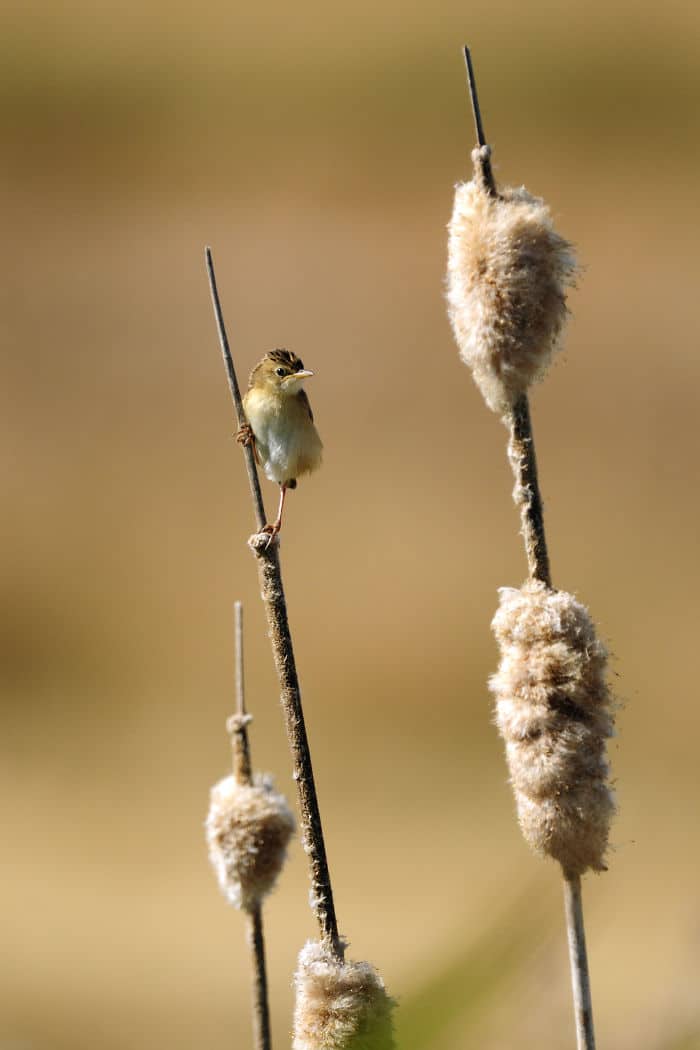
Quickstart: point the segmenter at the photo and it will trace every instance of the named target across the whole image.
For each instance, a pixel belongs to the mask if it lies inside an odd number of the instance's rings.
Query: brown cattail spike
[[[559,347],[567,313],[566,290],[574,281],[576,266],[572,246],[554,230],[550,212],[544,201],[529,194],[524,188],[504,188],[495,197],[484,179],[484,153],[489,147],[483,146],[473,152],[474,180],[456,187],[453,213],[448,228],[448,312],[462,360],[471,368],[475,380],[490,409],[503,416],[534,381],[542,377],[554,353]]]
[[[288,842],[294,830],[294,818],[283,796],[274,792],[270,778],[256,776],[252,784],[240,784],[234,776],[228,776],[212,787],[210,807],[206,823],[206,833],[210,859],[216,873],[222,892],[235,907],[249,910],[260,902],[272,889],[284,863]]]
[[[579,875],[589,869],[604,870],[609,828],[614,804],[608,781],[606,741],[613,733],[612,702],[605,679],[607,652],[597,637],[587,609],[570,594],[552,590],[539,581],[529,581],[520,589],[503,588],[493,627],[501,653],[499,669],[489,684],[496,698],[496,720],[503,738],[522,831],[532,848],[559,861],[566,874]]]
[[[296,996],[292,1050],[394,1050],[392,1022],[393,1000],[389,997],[376,970],[367,962],[340,962],[334,952],[321,942],[309,942],[300,952],[295,980]]]

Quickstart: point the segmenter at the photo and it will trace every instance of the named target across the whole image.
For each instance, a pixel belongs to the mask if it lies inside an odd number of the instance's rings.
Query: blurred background
[[[526,574],[502,426],[485,408],[453,345],[444,306],[445,233],[454,183],[466,177],[474,138],[460,46],[471,43],[497,178],[543,195],[587,268],[572,299],[567,351],[531,398],[554,581],[587,602],[612,653],[620,732],[611,749],[619,806],[608,873],[583,882],[599,1045],[620,1050],[689,1050],[700,1045],[700,937],[696,664],[698,469],[697,193],[700,11],[686,2],[590,4],[339,3],[261,4],[4,0],[0,49],[4,277],[1,284],[3,513],[2,738],[1,1050],[248,1047],[248,961],[241,918],[220,897],[206,857],[202,828],[210,785],[230,768],[225,721],[233,706],[232,601],[245,602],[247,679],[254,759],[293,798],[290,764],[248,536],[254,521],[206,285],[202,248],[211,243],[240,380],[269,347],[289,346],[317,373],[308,388],[325,446],[325,467],[290,496],[281,552],[340,923],[355,957],[373,961],[398,999],[402,1050],[573,1046],[568,967],[557,868],[530,855],[519,831],[486,681],[497,660],[489,627],[500,585],[519,585]],[[295,954],[314,930],[299,845],[266,912],[275,1045],[288,1047]],[[269,511],[277,490],[264,483]]]

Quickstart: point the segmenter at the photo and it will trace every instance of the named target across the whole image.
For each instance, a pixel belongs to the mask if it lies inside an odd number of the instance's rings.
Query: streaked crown
[[[286,378],[304,370],[303,361],[295,354],[287,349],[280,348],[269,351],[255,367],[251,373],[249,381],[249,389],[255,386],[279,386]]]
[[[286,368],[291,372],[297,372],[303,370],[304,366],[300,358],[291,351],[283,348],[281,349],[275,349],[268,352],[263,359],[263,361],[269,361]]]

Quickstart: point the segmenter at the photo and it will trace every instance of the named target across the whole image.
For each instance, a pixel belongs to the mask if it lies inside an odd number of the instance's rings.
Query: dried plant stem
[[[246,914],[246,935],[255,963],[252,988],[253,996],[253,1026],[255,1050],[271,1050],[271,1036],[268,1000],[268,989],[265,959],[265,952],[262,917],[262,907],[259,902]]]
[[[246,936],[251,951],[252,965],[252,993],[254,1044],[255,1050],[271,1050],[271,1035],[268,990],[261,902],[257,900],[246,913]],[[229,721],[228,727],[231,732],[233,771],[237,782],[242,785],[250,785],[252,781],[252,770],[248,732],[250,718],[245,709],[243,666],[243,612],[241,602],[236,602],[234,607],[235,615],[236,660],[235,665],[236,700],[236,713]]]
[[[523,535],[530,579],[539,580],[551,588],[551,575],[544,526],[542,502],[539,488],[534,440],[527,395],[522,393],[515,403],[506,420],[510,433],[508,453],[515,478],[514,499],[520,510]],[[566,916],[578,1050],[595,1050],[591,993],[585,938],[580,876],[563,872]],[[469,50],[466,46],[464,50],[479,149],[473,154],[476,174],[493,197],[498,194],[490,163],[490,149],[486,142],[476,88],[475,78]]]
[[[222,352],[239,429],[247,422],[224,323],[216,281],[211,249],[207,246],[205,255],[212,300]],[[244,446],[244,453],[258,530],[265,528],[266,520],[263,499],[256,467],[254,451],[252,445]]]
[[[479,160],[481,180],[490,196],[497,198],[498,194],[490,162],[490,148],[487,144],[483,127],[474,71],[469,46],[464,46],[464,55],[467,71],[468,82],[478,146],[480,147]]]
[[[244,680],[243,623],[243,612],[242,603],[238,601],[234,605],[235,657],[235,680],[236,714],[229,720],[228,727],[232,735],[233,772],[237,782],[241,784],[250,784],[252,780],[252,767],[247,727],[251,719],[246,710],[245,703]]]
[[[281,698],[294,764],[293,776],[297,784],[302,821],[303,844],[309,860],[312,889],[311,899],[322,937],[339,960],[343,960],[343,948],[339,937],[320,815],[306,730],[279,563],[278,544],[267,547],[267,537],[264,533],[253,547],[257,557],[262,598],[264,602],[275,663],[281,686]]]
[[[262,598],[264,603],[274,659],[281,687],[281,699],[294,766],[293,775],[298,788],[303,843],[309,862],[312,888],[311,900],[322,938],[338,960],[343,960],[343,947],[339,936],[325,846],[291,636],[279,560],[279,547],[277,538],[270,544],[268,534],[260,532],[251,538],[250,545],[257,559]],[[239,425],[245,420],[216,285],[211,250],[206,248],[206,261],[219,336]],[[266,520],[253,452],[248,446],[245,451],[252,496],[259,530],[264,527]]]
[[[570,961],[578,1050],[595,1050],[591,993],[584,927],[580,876],[564,873],[564,893]]]
[[[534,439],[527,395],[523,393],[517,400],[507,420],[510,432],[508,455],[515,478],[514,499],[520,510],[523,536],[530,578],[541,581],[551,588],[551,575],[544,526],[542,502],[539,487]]]

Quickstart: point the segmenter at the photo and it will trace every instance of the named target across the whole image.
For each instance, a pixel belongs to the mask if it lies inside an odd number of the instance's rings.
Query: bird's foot
[[[258,451],[254,433],[250,424],[246,423],[241,426],[236,435],[236,441],[244,447],[252,447],[256,464],[261,467],[261,460]]]
[[[263,533],[269,534],[268,540],[264,548],[267,550],[281,530],[281,521],[279,518],[274,524],[266,524],[261,531]]]
[[[250,446],[254,441],[254,436],[252,428],[247,422],[241,426],[236,435],[236,441],[246,447]]]

